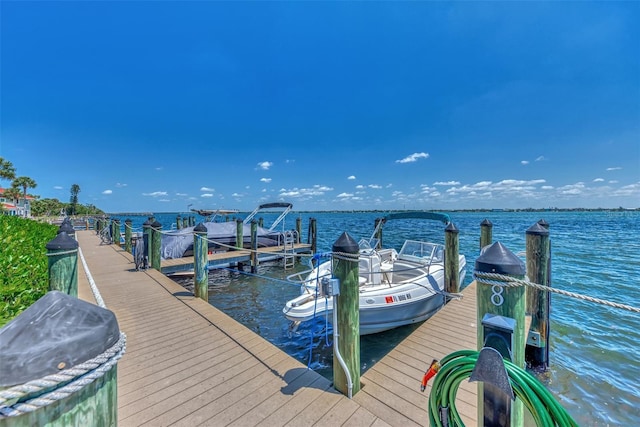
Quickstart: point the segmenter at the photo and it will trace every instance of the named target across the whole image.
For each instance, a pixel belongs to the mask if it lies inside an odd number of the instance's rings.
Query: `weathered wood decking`
[[[130,254],[113,245],[101,245],[93,231],[78,231],[77,237],[93,278],[108,308],[116,314],[121,330],[127,334],[127,351],[118,364],[118,413],[120,426],[163,426],[167,425],[308,426],[313,425],[396,426],[427,425],[427,404],[429,388],[424,394],[418,389],[424,371],[433,358],[439,358],[455,350],[475,347],[475,290],[473,285],[464,291],[464,300],[451,302],[439,313],[420,327],[385,357],[363,375],[361,391],[350,400],[333,389],[329,380],[314,372],[270,343],[210,305],[198,299],[164,275],[154,270],[135,272]],[[468,426],[476,425],[476,409],[475,385],[464,385],[458,396],[458,408]],[[79,266],[79,297],[95,303],[82,267]]]

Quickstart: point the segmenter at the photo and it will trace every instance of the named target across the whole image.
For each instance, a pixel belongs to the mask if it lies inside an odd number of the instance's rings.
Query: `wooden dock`
[[[362,376],[362,389],[351,400],[334,390],[329,381],[217,309],[194,296],[160,272],[153,270],[135,271],[131,255],[114,245],[102,245],[93,231],[78,231],[76,235],[92,276],[108,308],[116,314],[120,328],[127,336],[127,352],[118,364],[118,416],[120,426],[141,426],[194,425],[211,426],[235,425],[294,426],[423,426],[428,424],[427,407],[429,389],[420,393],[420,381],[431,360],[464,348],[476,348],[475,285],[465,288],[463,301],[453,301],[415,331]],[[464,384],[458,394],[457,406],[467,426],[476,426],[476,385]],[[79,266],[79,297],[95,303],[83,267]]]
[[[244,249],[229,251],[208,254],[208,268],[214,268],[239,263],[249,264],[251,251]],[[194,256],[162,260],[161,269],[162,273],[168,274],[191,270],[194,268]],[[258,258],[259,262],[285,257],[285,246],[262,247],[258,251]],[[294,244],[290,255],[296,256],[300,254],[311,254],[311,244]]]

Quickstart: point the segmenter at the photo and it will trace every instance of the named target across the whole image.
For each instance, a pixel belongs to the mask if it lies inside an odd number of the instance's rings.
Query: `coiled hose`
[[[439,368],[434,368],[437,372],[429,398],[429,421],[431,426],[442,427],[448,426],[460,427],[464,425],[455,406],[455,399],[460,383],[465,379],[470,377],[478,359],[479,352],[470,350],[462,350],[450,354],[440,361]],[[579,427],[578,425],[547,389],[533,376],[521,368],[504,359],[505,368],[516,397],[520,399],[532,415],[537,426]],[[424,376],[433,375],[434,363]],[[423,380],[423,389],[427,381]]]

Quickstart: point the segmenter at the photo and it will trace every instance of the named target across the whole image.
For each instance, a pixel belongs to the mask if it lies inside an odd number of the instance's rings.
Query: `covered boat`
[[[392,219],[417,219],[440,220],[446,224],[450,222],[448,215],[428,212],[393,213],[380,220],[370,240],[362,239],[359,243],[359,293],[360,335],[377,333],[401,326],[424,321],[437,312],[446,303],[445,282],[444,245],[420,240],[406,240],[399,252],[392,248],[380,248],[378,236],[383,224]],[[286,303],[283,312],[287,319],[291,320],[293,330],[302,322],[307,321],[319,316],[332,318],[333,298],[324,291],[323,283],[332,277],[332,261],[327,261],[307,273],[301,284],[301,295]],[[459,283],[463,282],[466,271],[466,260],[464,255],[459,255]]]
[[[258,247],[267,247],[281,245],[284,238],[284,231],[277,231],[276,227],[281,223],[292,208],[292,203],[277,202],[260,205],[243,220],[243,247],[249,248],[251,243],[251,220],[259,213],[276,209],[281,212],[277,219],[267,228],[263,227],[257,227],[257,239]],[[187,227],[163,233],[162,240],[161,255],[163,259],[179,258],[185,256],[193,255],[193,231],[195,227]],[[202,223],[207,229],[207,235],[210,250],[225,250],[236,245],[237,225],[235,221],[223,222],[217,222],[210,220]],[[215,218],[215,213],[221,211],[202,211],[205,216],[212,216],[211,219]],[[227,212],[238,212],[236,211],[223,211]]]

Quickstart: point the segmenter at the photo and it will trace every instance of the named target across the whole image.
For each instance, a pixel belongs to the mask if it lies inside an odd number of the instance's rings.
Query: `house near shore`
[[[27,195],[26,197],[21,196],[17,199],[10,199],[5,196],[5,189],[0,187],[0,202],[3,208],[0,213],[5,215],[27,217],[31,217],[31,202],[36,199],[31,196]]]

